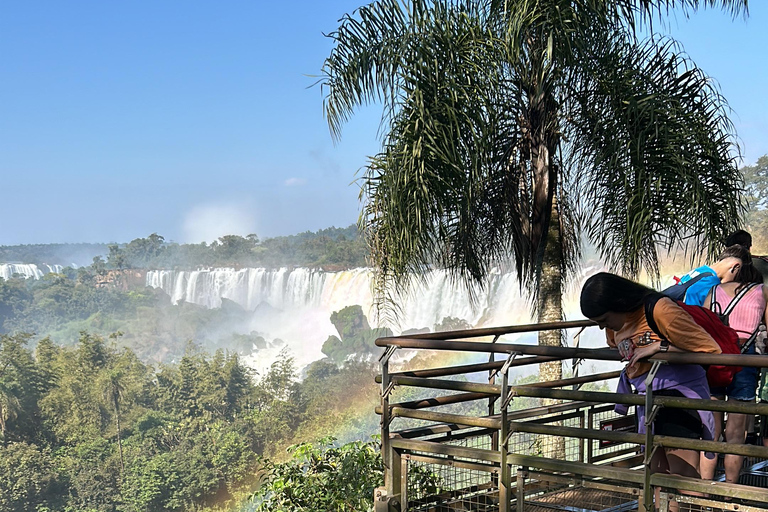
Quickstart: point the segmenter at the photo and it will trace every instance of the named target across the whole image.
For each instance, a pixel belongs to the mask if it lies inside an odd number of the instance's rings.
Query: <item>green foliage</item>
[[[7,512],[22,512],[50,510],[58,510],[64,500],[64,483],[49,452],[34,445],[19,442],[0,447],[0,510]]]
[[[746,225],[753,238],[753,253],[758,254],[768,254],[768,155],[764,155],[758,159],[755,165],[741,168],[746,186],[746,198],[748,206]]]
[[[321,511],[338,512],[371,510],[373,503],[373,490],[383,481],[383,467],[378,444],[373,442],[356,442],[337,447],[332,446],[334,438],[327,438],[316,444],[304,443],[290,447],[291,459],[283,463],[267,463],[268,478],[266,483],[254,497],[257,512],[273,511],[310,512]]]
[[[394,335],[389,328],[372,329],[369,324],[360,305],[352,305],[332,313],[331,320],[341,338],[331,335],[322,346],[322,352],[337,362],[342,362],[350,356],[363,357],[367,355],[378,353],[378,349],[374,343],[377,338]]]
[[[0,336],[0,411],[5,421],[0,452],[0,510],[44,510],[116,512],[201,510],[215,506],[230,507],[246,500],[256,489],[265,466],[278,466],[263,456],[282,453],[283,448],[295,442],[296,432],[309,436],[338,429],[340,418],[369,417],[372,407],[357,410],[344,383],[353,382],[355,392],[370,391],[374,401],[376,393],[371,366],[339,367],[328,362],[319,363],[308,371],[304,382],[297,381],[295,362],[284,351],[264,375],[257,377],[241,363],[238,354],[219,351],[210,356],[190,345],[177,364],[162,365],[157,371],[143,363],[133,351],[118,347],[119,334],[105,338],[83,331],[75,347],[61,347],[46,338],[39,341],[34,352],[26,346],[31,335]],[[330,459],[347,476],[355,462],[347,449],[339,449]],[[358,482],[368,486],[379,485],[380,472],[358,476]],[[359,449],[359,471],[369,470],[371,453]],[[376,429],[372,423],[354,436],[365,435]],[[343,485],[335,476],[328,485]]]
[[[464,319],[448,316],[450,317],[445,317],[438,323],[434,327],[434,332],[439,332],[461,330],[471,329],[472,325]]]
[[[44,264],[79,265],[88,265],[94,256],[106,254],[108,248],[106,244],[67,243],[65,244],[34,244],[10,246],[0,246],[0,262],[21,262],[35,264],[39,266]]]

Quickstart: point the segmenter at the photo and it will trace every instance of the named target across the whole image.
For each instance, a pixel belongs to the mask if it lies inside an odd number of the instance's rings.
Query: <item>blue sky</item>
[[[323,33],[333,31],[340,17],[360,5],[359,0],[300,1],[287,4],[269,1],[185,2],[120,2],[3,2],[0,12],[0,244],[127,241],[156,232],[178,242],[198,242],[229,233],[274,236],[354,223],[359,211],[356,173],[377,150],[378,110],[365,109],[345,127],[341,142],[334,145],[322,114],[322,91],[310,87],[331,47]],[[768,44],[768,2],[753,0],[749,20],[734,20],[717,10],[699,12],[687,20],[679,16],[667,27],[700,67],[716,79],[731,105],[747,164],[768,152],[768,71],[763,55]]]

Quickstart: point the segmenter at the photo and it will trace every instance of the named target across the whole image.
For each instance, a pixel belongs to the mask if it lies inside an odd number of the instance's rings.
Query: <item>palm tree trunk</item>
[[[556,195],[553,196],[551,217],[544,251],[538,297],[539,322],[556,322],[563,320],[562,307],[562,248],[560,228],[560,221]],[[562,361],[540,363],[540,376],[542,381],[558,380],[562,378]],[[539,345],[552,346],[562,346],[562,333],[558,330],[540,332],[538,337]]]
[[[556,164],[550,163],[549,181],[551,202],[549,223],[543,251],[541,275],[539,283],[537,310],[539,315],[539,322],[555,322],[563,320],[562,307],[562,240],[561,225],[557,197],[557,173]],[[543,436],[541,440],[542,455],[551,459],[565,460],[565,438],[561,437]],[[562,361],[553,361],[540,364],[539,370],[540,376],[540,381],[547,381],[558,380],[562,378]],[[562,332],[558,330],[540,332],[538,338],[539,345],[548,346],[562,346]],[[545,398],[544,405],[551,405],[559,401]],[[557,421],[554,425],[560,425]]]
[[[117,435],[117,439],[119,451],[119,455],[121,471],[121,479],[123,478],[124,472],[124,465],[123,452],[121,438],[121,432],[120,421],[119,408],[116,402],[115,406],[116,420]]]
[[[0,432],[2,435],[2,446],[6,446],[7,442],[6,441],[6,412],[0,402]]]

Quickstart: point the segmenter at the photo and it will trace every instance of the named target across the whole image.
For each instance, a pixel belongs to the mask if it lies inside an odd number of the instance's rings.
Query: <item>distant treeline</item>
[[[145,238],[138,238],[126,244],[61,244],[0,246],[0,262],[13,262],[41,264],[80,265],[93,264],[96,269],[164,269],[205,267],[263,267],[267,268],[292,267],[324,268],[328,270],[339,270],[365,266],[367,249],[355,225],[344,228],[333,227],[313,232],[306,232],[295,235],[277,237],[261,240],[254,234],[246,236],[226,235],[211,243],[181,244],[166,241],[162,235],[154,233]]]
[[[0,246],[0,263],[21,263],[41,265],[46,264],[52,265],[56,264],[64,266],[72,265],[79,266],[90,264],[93,257],[106,254],[108,244],[81,243],[56,243],[52,244],[36,244],[5,246]]]

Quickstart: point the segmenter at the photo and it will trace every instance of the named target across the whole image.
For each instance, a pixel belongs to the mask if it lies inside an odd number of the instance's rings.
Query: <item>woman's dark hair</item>
[[[737,230],[728,236],[725,241],[725,246],[739,245],[743,246],[747,248],[751,248],[752,243],[752,239],[751,234],[744,230]]]
[[[595,318],[601,316],[607,312],[613,312],[624,313],[634,311],[643,306],[643,301],[645,297],[654,292],[654,290],[633,281],[611,273],[602,272],[592,276],[584,283],[580,298],[581,312],[588,318]]]
[[[745,286],[752,283],[764,283],[764,277],[762,273],[753,266],[751,259],[742,265],[734,280],[742,285],[737,288],[737,293]]]
[[[717,260],[722,260],[731,257],[740,259],[744,265],[751,263],[751,255],[748,249],[742,245],[736,244],[726,247],[720,254]]]

